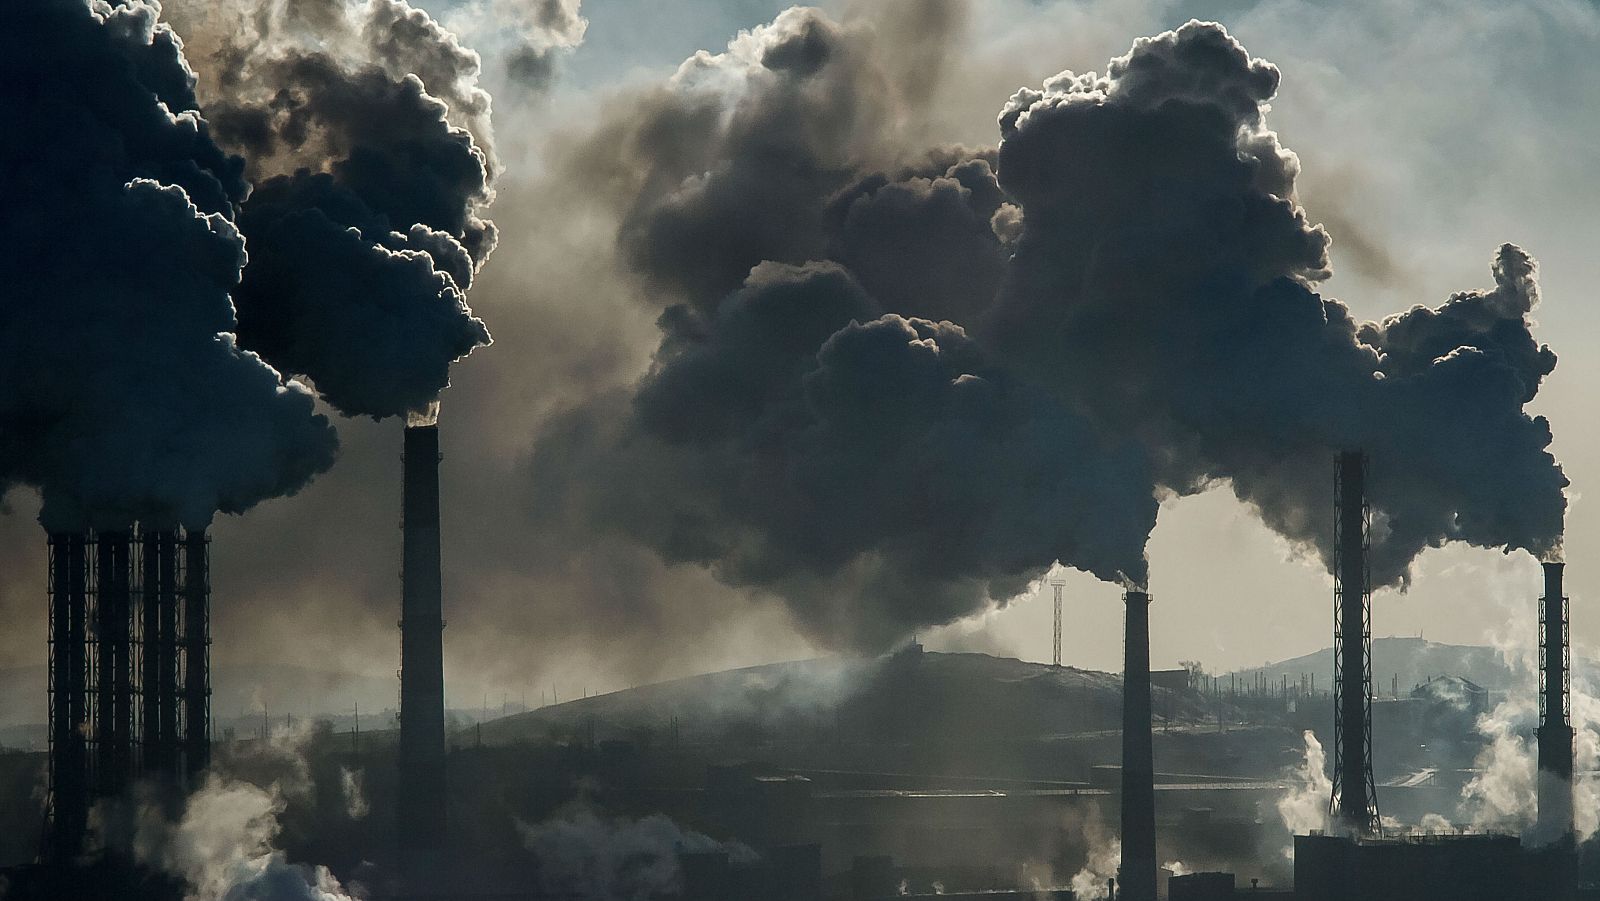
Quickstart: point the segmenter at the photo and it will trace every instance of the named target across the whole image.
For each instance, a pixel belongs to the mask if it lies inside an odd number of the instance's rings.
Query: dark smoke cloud
[[[43,495],[42,522],[50,529],[123,526],[135,519],[205,526],[216,511],[238,513],[267,498],[293,493],[331,465],[338,444],[326,418],[314,414],[311,394],[235,344],[231,298],[245,260],[245,245],[231,219],[246,190],[240,161],[221,152],[197,110],[192,73],[171,30],[156,22],[158,9],[151,4],[40,0],[13,12],[0,36],[0,113],[11,126],[0,148],[7,197],[0,207],[0,263],[8,283],[0,298],[0,490],[17,483],[37,486]]]
[[[1143,547],[1157,510],[1151,479],[1137,446],[1112,444],[1056,399],[1011,375],[954,323],[926,318],[971,317],[994,294],[1005,250],[990,224],[1004,204],[986,153],[951,148],[888,159],[896,119],[905,115],[892,73],[877,66],[872,31],[833,23],[814,11],[792,10],[716,57],[698,56],[678,71],[676,89],[646,98],[631,118],[619,155],[645,164],[620,237],[623,249],[664,301],[662,346],[636,394],[577,410],[544,436],[532,466],[541,484],[533,505],[546,517],[577,517],[591,529],[629,534],[673,561],[706,564],[724,581],[781,594],[809,633],[829,642],[879,648],[919,626],[951,621],[1016,594],[1058,560],[1110,580],[1144,578]],[[728,108],[716,98],[731,80],[745,90]],[[878,173],[861,166],[863,156],[891,164]]]
[[[1265,124],[1265,111],[1280,78],[1275,67],[1251,56],[1219,26],[1192,22],[1179,30],[1139,41],[1102,76],[1064,74],[1013,97],[1001,115],[1000,184],[1021,207],[1023,225],[1001,301],[981,332],[1003,352],[1116,433],[1131,435],[1151,449],[1164,485],[1187,492],[1223,479],[1276,530],[1332,559],[1327,521],[1330,456],[1339,449],[1364,449],[1371,457],[1374,583],[1402,582],[1420,550],[1452,541],[1546,553],[1560,542],[1567,481],[1548,451],[1549,423],[1523,413],[1555,357],[1532,339],[1528,315],[1537,299],[1532,261],[1513,245],[1502,248],[1495,265],[1496,291],[1458,296],[1437,311],[1420,308],[1377,324],[1359,325],[1340,302],[1318,296],[1312,286],[1328,275],[1326,233],[1308,222],[1293,198],[1298,162]]]
[[[1374,580],[1401,582],[1417,552],[1452,540],[1545,553],[1559,540],[1566,481],[1548,453],[1549,425],[1522,412],[1555,358],[1532,340],[1528,315],[1536,299],[1531,260],[1508,244],[1495,265],[1498,289],[1364,326],[1312,288],[1329,274],[1326,232],[1309,222],[1293,197],[1299,163],[1264,122],[1280,74],[1215,25],[1197,23],[1139,42],[1102,75],[1065,73],[1013,97],[1001,114],[999,149],[917,149],[904,80],[886,67],[876,31],[794,9],[733,42],[727,54],[693,56],[666,85],[621,104],[576,153],[570,171],[622,210],[617,244],[660,309],[661,344],[651,370],[631,394],[607,395],[566,415],[543,434],[533,462],[540,522],[635,538],[671,561],[701,563],[727,583],[783,596],[806,632],[821,641],[877,648],[923,626],[952,621],[1015,595],[1057,561],[1109,580],[1145,580],[1143,549],[1156,512],[1156,491],[1195,492],[1224,480],[1280,534],[1327,557],[1333,455],[1359,447],[1372,457]]]
[[[496,229],[479,214],[493,199],[494,163],[488,142],[490,98],[477,84],[479,58],[424,12],[398,0],[374,0],[360,7],[321,3],[261,8],[250,21],[254,31],[226,37],[205,55],[226,92],[206,104],[222,139],[247,156],[258,184],[239,215],[252,257],[237,294],[240,342],[287,371],[309,377],[325,400],[347,415],[391,416],[427,406],[449,383],[449,365],[490,341],[487,329],[465,304],[465,291],[497,242]]]

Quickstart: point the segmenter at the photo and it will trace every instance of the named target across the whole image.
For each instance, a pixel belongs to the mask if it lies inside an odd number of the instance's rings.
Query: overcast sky
[[[1600,384],[1600,316],[1590,296],[1600,276],[1593,215],[1600,201],[1593,149],[1600,138],[1600,8],[1585,0],[1522,3],[1272,2],[1174,3],[978,1],[920,129],[928,143],[995,144],[996,115],[1012,92],[1064,70],[1101,70],[1136,39],[1198,18],[1219,20],[1255,55],[1273,61],[1283,72],[1270,123],[1301,162],[1299,201],[1331,233],[1334,276],[1323,288],[1365,319],[1445,301],[1453,292],[1492,286],[1488,265],[1501,242],[1516,242],[1540,261],[1542,294],[1535,333],[1561,360],[1530,409],[1552,420],[1555,452],[1571,481],[1566,547],[1577,651],[1600,651],[1600,613],[1584,600],[1600,591],[1600,576],[1586,562],[1600,542],[1600,523],[1583,493],[1600,469],[1593,386]],[[448,679],[515,691],[557,683],[599,690],[706,670],[827,652],[802,636],[774,598],[727,587],[695,565],[668,566],[639,546],[592,546],[581,560],[556,556],[526,506],[530,450],[553,414],[583,397],[639,378],[659,337],[638,286],[615,257],[615,226],[556,166],[617,97],[662,82],[695,50],[721,51],[737,32],[770,21],[785,5],[754,0],[584,0],[585,40],[563,58],[548,94],[506,86],[494,36],[478,41],[494,102],[499,154],[506,165],[492,209],[502,240],[468,297],[496,340],[457,366],[442,416]],[[342,458],[307,490],[214,526],[215,660],[268,661],[385,675],[398,666],[399,426],[341,418]],[[1195,659],[1216,671],[1295,656],[1328,645],[1333,603],[1327,573],[1268,530],[1225,489],[1163,503],[1150,545],[1153,664]],[[1374,596],[1373,634],[1419,635],[1446,643],[1533,643],[1540,571],[1532,557],[1453,547],[1423,553],[1410,592]],[[1,659],[16,666],[45,661],[43,540],[34,496],[18,488],[1,523]],[[1051,588],[1042,582],[994,611],[922,635],[927,645],[1049,660]],[[1065,662],[1098,669],[1120,668],[1120,589],[1078,572],[1066,573]],[[845,3],[823,5],[839,19],[862,14]],[[451,4],[421,3],[449,21]]]

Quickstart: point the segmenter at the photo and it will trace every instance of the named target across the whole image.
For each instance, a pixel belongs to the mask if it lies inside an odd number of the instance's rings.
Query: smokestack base
[[[1158,876],[1154,807],[1154,777],[1149,654],[1149,596],[1145,591],[1129,589],[1125,595],[1125,661],[1123,675],[1123,712],[1121,790],[1121,858],[1118,879],[1118,897],[1132,901],[1156,901]]]

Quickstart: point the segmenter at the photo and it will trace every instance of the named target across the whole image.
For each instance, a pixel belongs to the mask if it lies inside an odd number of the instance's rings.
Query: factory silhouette
[[[1138,585],[1127,588],[1119,718],[1117,764],[1096,766],[1088,783],[874,771],[846,735],[872,733],[896,745],[893,708],[940,689],[944,663],[914,644],[880,660],[859,662],[855,678],[876,680],[887,697],[805,714],[764,741],[795,741],[807,762],[774,766],[719,757],[741,741],[710,741],[704,756],[685,755],[678,716],[662,736],[597,739],[595,710],[549,720],[546,740],[516,735],[517,724],[541,710],[478,724],[466,747],[446,729],[443,670],[438,426],[430,422],[405,428],[399,735],[368,734],[368,751],[327,732],[314,753],[390,769],[373,779],[390,785],[381,813],[336,840],[352,843],[370,898],[584,898],[552,888],[537,864],[498,870],[478,807],[506,785],[506,768],[537,767],[602,784],[594,803],[631,811],[659,803],[689,835],[664,845],[677,876],[638,897],[739,901],[747,899],[875,899],[940,894],[953,897],[1204,901],[1271,896],[1312,901],[1466,899],[1574,899],[1596,895],[1580,885],[1580,850],[1575,832],[1568,608],[1561,562],[1546,562],[1537,612],[1539,642],[1538,817],[1523,834],[1462,829],[1418,831],[1379,814],[1385,791],[1374,779],[1372,629],[1367,554],[1371,518],[1363,487],[1370,463],[1359,450],[1337,455],[1330,526],[1336,529],[1334,680],[1331,693],[1259,678],[1242,694],[1182,671],[1151,673],[1149,626],[1161,607]],[[140,784],[145,802],[175,812],[201,785],[213,757],[241,740],[215,738],[209,708],[207,535],[143,527],[132,532],[50,534],[49,790],[34,863],[8,869],[9,897],[179,897],[183,885],[144,869],[124,848],[91,840],[89,824]],[[1176,776],[1157,772],[1153,750],[1158,708],[1164,737],[1175,725],[1199,731],[1214,709],[1245,741],[1257,712],[1297,701],[1301,721],[1332,720],[1333,755],[1325,827],[1293,836],[1293,861],[1283,885],[1218,870],[1191,872],[1163,861],[1174,850],[1251,869],[1273,853],[1227,812],[1240,798],[1270,796],[1283,788],[1229,774]],[[970,855],[903,865],[883,848],[939,848],[968,829],[996,829],[995,842],[1079,843],[1090,809],[1117,823],[1116,864],[1089,882],[1023,884],[1003,867],[974,867]],[[1052,697],[1063,723],[1080,733],[1113,715],[1086,693]],[[705,761],[702,787],[683,789],[684,774],[665,772],[693,759]],[[1079,674],[1056,663],[1042,669],[1058,679]],[[537,808],[527,785],[511,795]],[[304,841],[332,842],[311,825]]]
[[[1525,412],[1557,360],[1533,335],[1539,264],[1515,243],[1497,248],[1490,287],[1370,322],[1328,295],[1331,238],[1298,203],[1299,162],[1267,121],[1281,74],[1216,23],[1196,20],[1137,42],[1098,73],[1061,72],[999,103],[992,146],[922,145],[924,67],[957,54],[956,6],[884,4],[840,20],[799,6],[688,62],[660,86],[630,81],[541,166],[615,241],[572,271],[625,284],[656,329],[605,352],[650,363],[566,394],[515,451],[523,533],[482,495],[456,509],[441,484],[440,400],[456,363],[492,342],[466,297],[501,237],[489,214],[501,168],[479,54],[407,1],[167,4],[137,1],[32,0],[3,35],[28,58],[7,60],[0,112],[30,126],[0,149],[0,170],[20,173],[0,214],[0,252],[18,287],[0,303],[0,491],[36,489],[46,557],[46,720],[38,743],[0,755],[0,901],[116,898],[131,901],[881,901],[912,897],[1097,901],[1570,901],[1600,897],[1600,855],[1578,758],[1563,547],[1568,487],[1546,418]],[[212,593],[212,522],[297,493],[335,465],[340,438],[329,416],[404,423],[395,485],[401,518],[394,709],[335,717],[219,716],[215,694],[232,662],[212,653]],[[575,569],[613,548],[768,601],[811,646],[854,653],[715,673],[617,691],[464,716],[445,663],[484,653],[446,632],[452,567],[486,587],[531,538],[538,568]],[[1220,675],[1151,667],[1151,634],[1163,621],[1147,551],[1163,499],[1225,484],[1276,535],[1330,572],[1333,646],[1318,662]],[[1531,555],[1543,564],[1542,597],[1528,584],[1526,634],[1538,636],[1537,726],[1497,720],[1523,685],[1446,665],[1375,668],[1373,589],[1404,585],[1419,554],[1450,542]],[[1051,665],[924,649],[918,630],[966,621],[1046,580],[1054,590]],[[1122,673],[1080,670],[1061,658],[1067,568],[1122,588]],[[558,2],[517,28],[530,71],[583,37],[577,2]],[[1512,811],[1466,811],[1462,798],[1493,795],[1508,769],[1525,776]],[[648,607],[621,603],[595,626],[652,636]],[[443,542],[455,515],[490,523],[488,545]],[[320,577],[356,558],[293,556]],[[458,440],[492,445],[480,409]]]

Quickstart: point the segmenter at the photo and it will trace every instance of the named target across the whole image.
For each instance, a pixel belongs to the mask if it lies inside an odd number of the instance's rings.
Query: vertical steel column
[[[141,670],[143,771],[147,774],[169,776],[176,774],[178,759],[178,650],[177,535],[172,529],[151,529],[141,534],[143,583],[141,587],[142,619],[142,666]]]
[[[1376,834],[1379,822],[1371,764],[1370,582],[1368,558],[1370,511],[1365,498],[1366,456],[1360,451],[1346,451],[1337,456],[1334,558],[1336,614],[1335,651],[1335,750],[1333,812],[1342,828],[1356,834]]]
[[[209,562],[209,540],[204,529],[187,531],[184,542],[184,607],[183,626],[184,688],[183,745],[184,769],[193,784],[210,765],[209,603],[210,599]]]
[[[1054,600],[1053,639],[1053,647],[1052,666],[1059,668],[1062,664],[1062,635],[1063,593],[1064,581],[1058,579],[1052,581]]]
[[[1574,731],[1570,724],[1570,653],[1569,600],[1563,593],[1564,563],[1545,562],[1545,594],[1539,601],[1540,697],[1540,724],[1537,731],[1538,753],[1537,791],[1538,808],[1535,844],[1563,843],[1570,846],[1575,840],[1573,781],[1574,769]]]
[[[132,774],[133,698],[130,532],[119,530],[99,533],[96,539],[96,582],[95,617],[97,636],[96,707],[97,793],[108,796],[120,794],[126,787]]]
[[[1157,857],[1154,806],[1154,777],[1149,656],[1149,595],[1144,591],[1130,590],[1125,593],[1125,658],[1123,681],[1122,765],[1121,774],[1121,853],[1118,897],[1127,901],[1157,901]]]
[[[47,857],[59,861],[70,860],[82,850],[88,815],[89,779],[85,731],[88,717],[86,640],[87,636],[88,536],[84,533],[53,533],[49,535],[50,625],[50,717],[49,794],[50,826],[47,836]]]

